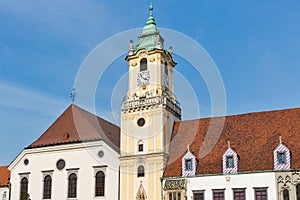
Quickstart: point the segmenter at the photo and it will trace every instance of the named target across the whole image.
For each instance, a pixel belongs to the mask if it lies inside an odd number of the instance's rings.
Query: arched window
[[[24,200],[25,196],[27,195],[28,189],[28,179],[25,177],[21,179],[20,190],[20,200]]]
[[[297,184],[296,187],[296,192],[297,200],[300,200],[300,184]]]
[[[144,166],[140,165],[138,168],[138,172],[137,176],[140,177],[144,177],[145,173],[144,172]]]
[[[146,71],[147,69],[147,60],[148,59],[145,58],[141,59],[140,64],[140,71]]]
[[[68,182],[68,198],[76,198],[77,194],[77,175],[74,173],[73,173],[69,175]]]
[[[105,194],[105,176],[104,172],[100,171],[96,173],[95,180],[95,196],[104,196]]]
[[[283,200],[289,200],[290,198],[289,197],[289,193],[288,189],[284,189],[283,192]]]
[[[50,175],[46,175],[44,179],[44,183],[43,194],[43,199],[51,199],[51,191],[52,183],[52,179]]]

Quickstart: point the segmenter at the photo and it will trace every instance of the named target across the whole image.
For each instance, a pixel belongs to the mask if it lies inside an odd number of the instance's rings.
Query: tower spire
[[[152,25],[150,24],[156,25],[155,21],[153,17],[153,9],[152,2],[149,7],[150,15],[147,21],[147,25]]]

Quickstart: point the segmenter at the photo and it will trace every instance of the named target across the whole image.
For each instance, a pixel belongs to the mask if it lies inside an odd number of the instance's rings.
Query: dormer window
[[[274,151],[273,153],[274,155],[274,170],[289,170],[290,168],[290,160],[291,160],[290,156],[290,152],[288,148],[282,143],[281,138],[280,139],[280,143]]]
[[[231,173],[237,173],[238,169],[238,157],[237,153],[230,148],[230,141],[228,141],[228,148],[225,153],[224,152],[222,159],[223,157],[223,172],[224,174]]]
[[[186,161],[185,159],[185,163],[186,169],[187,171],[191,171],[193,167],[192,166],[192,160],[191,159],[187,159]]]
[[[190,151],[188,146],[188,152],[186,153],[182,159],[182,176],[194,176],[196,174],[197,162],[196,158]]]
[[[233,168],[234,167],[233,156],[227,156],[226,159],[226,164],[227,168]]]
[[[141,59],[140,64],[140,71],[146,71],[147,69],[147,60],[148,59],[145,58]]]

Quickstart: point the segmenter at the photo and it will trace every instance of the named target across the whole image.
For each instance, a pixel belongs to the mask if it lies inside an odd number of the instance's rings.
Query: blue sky
[[[101,42],[113,35],[130,29],[143,27],[149,15],[148,9],[149,1],[137,0],[118,1],[114,0],[107,1],[93,0],[80,1],[76,0],[47,0],[43,1],[37,0],[20,1],[14,0],[0,0],[0,118],[1,150],[0,165],[7,165],[14,159],[21,150],[32,142],[48,128],[51,124],[68,106],[71,102],[69,97],[77,73],[86,56]],[[222,77],[226,91],[228,115],[258,111],[282,109],[300,106],[300,94],[299,90],[300,80],[300,39],[300,1],[240,1],[236,0],[222,1],[195,1],[191,4],[186,1],[173,1],[169,0],[159,1],[154,1],[154,17],[158,26],[178,31],[192,38],[202,45],[210,55],[218,67]],[[112,117],[112,113],[118,114],[117,106],[120,102],[121,97],[111,92],[120,79],[126,81],[127,66],[123,57],[119,57],[105,72],[106,76],[99,82],[99,90],[96,95],[97,109],[97,114],[118,124],[118,119]],[[179,56],[175,56],[175,60],[178,64],[176,70],[192,87],[200,105],[200,114],[192,112],[194,103],[187,101],[178,83],[178,96],[183,108],[183,119],[206,117],[210,115],[210,98],[205,84],[202,78],[194,76],[193,70],[188,62]],[[177,82],[184,81],[179,78]]]

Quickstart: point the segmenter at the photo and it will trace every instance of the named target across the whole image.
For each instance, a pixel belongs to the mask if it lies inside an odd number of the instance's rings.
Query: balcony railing
[[[155,97],[150,97],[133,100],[125,101],[122,103],[122,107],[121,111],[124,113],[134,111],[141,109],[144,109],[150,107],[161,106],[165,107],[174,113],[176,117],[181,118],[181,108],[180,108],[178,103],[172,101],[169,97],[165,96],[153,96]]]

